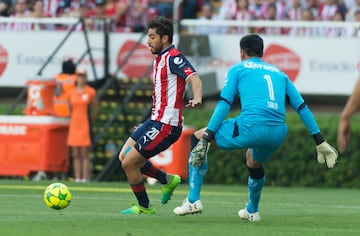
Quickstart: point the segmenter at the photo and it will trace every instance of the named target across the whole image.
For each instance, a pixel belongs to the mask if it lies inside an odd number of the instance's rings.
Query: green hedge
[[[287,117],[287,123],[289,127],[289,131],[286,140],[282,145],[264,166],[267,180],[265,184],[276,186],[329,187],[337,187],[360,188],[360,145],[357,144],[357,140],[360,140],[360,117],[357,115],[352,118],[352,140],[349,146],[349,152],[339,155],[339,162],[333,169],[329,169],[324,165],[318,164],[316,160],[316,152],[315,145],[306,128],[298,116],[295,112],[288,112]],[[246,184],[248,173],[245,163],[245,150],[236,150],[232,151],[219,149],[214,144],[209,152],[209,168],[208,173],[205,179],[205,183],[222,184]],[[314,113],[323,135],[331,145],[336,146],[336,139],[339,116],[339,113]],[[194,126],[197,129],[206,126],[208,120],[212,111],[205,109],[200,110],[192,109],[193,110],[186,109],[185,114],[185,124]],[[232,111],[230,115],[236,115],[240,111]]]

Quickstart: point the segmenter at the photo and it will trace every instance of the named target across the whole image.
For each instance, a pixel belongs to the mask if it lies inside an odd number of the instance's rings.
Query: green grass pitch
[[[249,222],[240,219],[237,214],[238,210],[244,207],[247,197],[247,186],[236,186],[204,185],[202,195],[204,209],[202,214],[183,216],[175,216],[172,211],[174,207],[181,204],[187,193],[188,187],[187,183],[182,183],[175,191],[171,201],[165,205],[161,205],[161,196],[160,185],[147,186],[149,196],[156,209],[156,215],[121,215],[120,211],[130,206],[136,200],[127,183],[108,182],[104,183],[100,182],[81,184],[61,181],[68,186],[72,193],[72,200],[68,208],[61,210],[54,210],[47,207],[42,199],[45,188],[53,181],[0,180],[0,236],[20,235],[35,236],[75,236],[79,235],[90,236],[122,235],[127,236],[178,236],[216,235],[225,236],[229,235],[264,236],[280,235],[293,236],[333,236],[360,235],[360,189],[352,189],[289,188],[265,187],[262,196],[260,211],[262,219],[260,222]]]

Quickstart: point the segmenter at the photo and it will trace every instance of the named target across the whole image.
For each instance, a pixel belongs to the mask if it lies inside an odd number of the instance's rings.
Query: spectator
[[[111,11],[110,10],[107,14],[106,4],[106,0],[95,0],[95,8],[87,14],[87,16],[85,20],[86,25],[89,30],[102,31],[104,30],[108,23],[108,29],[113,31],[115,30],[114,25],[112,19]],[[109,19],[108,20],[108,21],[105,20]]]
[[[301,14],[303,7],[301,3],[301,0],[293,0],[291,6],[288,8],[287,13],[287,18],[291,21],[300,21],[301,19]]]
[[[60,0],[43,0],[44,9],[45,15],[46,15],[50,17],[56,17],[58,16],[58,12],[60,9]]]
[[[218,16],[220,20],[226,20],[235,19],[237,9],[237,5],[236,0],[222,0],[221,3]]]
[[[200,26],[195,27],[195,34],[201,35],[216,34],[222,33],[226,32],[226,28],[217,26],[204,26],[198,25]],[[209,3],[205,3],[202,7],[201,16],[197,19],[201,22],[209,21],[213,21],[217,19],[217,18],[213,13],[214,10],[212,5]]]
[[[122,28],[126,31],[140,32],[144,32],[148,20],[147,17],[147,10],[149,6],[148,0],[120,0],[119,2],[119,6],[117,10],[114,18],[117,25],[117,26]],[[123,23],[121,20],[124,16],[125,20]]]
[[[327,29],[326,36],[331,37],[339,37],[346,36],[348,35],[346,27],[332,27]],[[343,22],[345,21],[345,17],[342,13],[341,11],[337,11],[334,15],[332,21],[337,22]]]
[[[348,11],[346,15],[346,21],[354,21],[355,15],[356,12],[360,10],[360,0],[355,0],[355,2]]]
[[[182,2],[181,19],[195,19],[198,17],[197,15],[200,10],[201,10],[201,6],[204,4],[204,0],[196,1],[198,0],[185,0]]]
[[[16,0],[16,2],[14,8],[14,13],[9,16],[12,18],[26,18],[30,17],[30,12],[27,0]],[[30,23],[8,23],[6,27],[7,30],[14,31],[25,31],[32,30],[32,24]]]
[[[89,171],[90,163],[90,156],[89,158],[90,147],[92,143],[91,136],[91,123],[95,121],[98,111],[98,101],[96,97],[96,90],[87,85],[87,72],[84,70],[78,70],[76,73],[77,77],[76,82],[76,87],[69,91],[70,119],[69,131],[67,140],[67,144],[71,149],[72,153],[75,182],[88,182],[90,179]],[[88,115],[89,107],[92,108],[91,116]]]
[[[44,10],[44,5],[43,0],[35,0],[33,3],[30,14],[30,17],[35,18],[39,18],[50,17],[48,14],[47,16]],[[36,30],[44,29],[48,30],[52,30],[54,29],[54,25],[52,24],[34,24],[32,28]]]
[[[312,37],[321,35],[318,28],[312,27],[294,27],[290,29],[289,36],[301,36]],[[301,12],[301,21],[313,21],[314,19],[313,12],[311,8],[309,7],[305,8],[303,8]]]
[[[350,35],[350,36],[355,37],[360,37],[360,26],[357,27],[348,31]],[[360,7],[356,12],[355,10],[354,17],[353,21],[355,22],[359,22],[360,24]]]
[[[311,10],[313,17],[314,20],[320,20],[320,5],[319,0],[306,0],[306,4],[307,8],[309,8]]]
[[[150,6],[155,8],[158,15],[160,16],[164,16],[168,18],[172,18],[173,16],[173,6],[174,0],[150,0],[149,4]]]
[[[0,17],[8,17],[10,15],[11,1],[9,0],[0,0]]]
[[[87,0],[72,0],[69,6],[60,16],[61,17],[71,17],[76,18],[83,17],[87,17],[91,11],[94,7],[91,3],[90,5]]]
[[[105,0],[105,14],[107,17],[112,19],[115,15],[116,11],[118,7],[118,1],[116,0]]]
[[[259,34],[274,35],[280,35],[283,33],[283,29],[279,27],[258,27],[260,28],[255,28],[255,32]],[[271,4],[267,6],[266,10],[266,14],[264,20],[275,21],[277,16],[277,8],[275,4]]]
[[[325,2],[321,5],[320,10],[320,20],[325,21],[332,21],[334,16],[336,13],[336,12],[340,10],[338,4],[337,6],[336,0],[325,0]]]
[[[250,12],[249,9],[249,0],[237,0],[237,10],[235,16],[235,20],[238,21],[247,22],[245,21],[250,21],[253,17]],[[246,34],[250,31],[248,27],[242,26],[238,26],[240,27],[236,27],[233,31],[240,34]]]
[[[264,18],[264,16],[262,14],[262,8],[263,0],[253,0],[249,5],[249,10],[253,20],[259,20]]]
[[[267,8],[270,7],[272,8],[275,7],[275,15],[274,20],[283,20],[287,19],[287,14],[286,9],[287,11],[287,6],[286,1],[282,0],[268,0],[267,3],[263,3],[262,6],[262,14],[266,20],[269,13]],[[272,9],[271,11],[273,11]]]

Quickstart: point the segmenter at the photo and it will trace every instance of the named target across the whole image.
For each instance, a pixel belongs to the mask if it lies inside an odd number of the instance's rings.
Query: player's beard
[[[153,47],[155,46],[151,47],[151,50],[152,54],[156,55],[155,54],[157,55],[158,54],[160,54],[160,53],[163,49],[161,46],[157,47]]]

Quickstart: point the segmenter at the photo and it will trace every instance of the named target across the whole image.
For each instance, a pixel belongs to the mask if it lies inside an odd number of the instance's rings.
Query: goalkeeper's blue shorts
[[[245,124],[234,118],[235,119],[229,119],[224,121],[221,126],[219,130],[215,134],[215,140],[218,147],[225,149],[236,149],[251,148],[253,158],[257,161],[261,163],[266,162],[271,155],[275,152],[284,141],[288,131],[288,128],[286,124],[267,125],[249,124]]]

